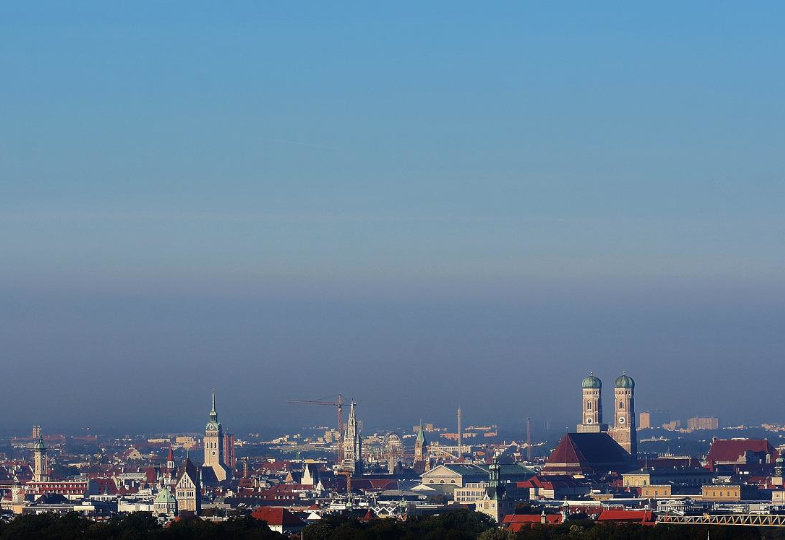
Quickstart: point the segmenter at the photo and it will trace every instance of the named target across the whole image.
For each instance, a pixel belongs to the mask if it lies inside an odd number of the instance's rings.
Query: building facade
[[[588,377],[584,378],[581,384],[582,388],[582,409],[581,422],[577,427],[577,433],[595,433],[607,430],[607,425],[602,424],[602,401],[601,396],[602,384],[600,379],[591,374]]]
[[[632,458],[637,458],[637,436],[636,419],[634,407],[634,391],[635,383],[633,379],[624,373],[615,380],[614,397],[614,427],[609,430],[609,434],[613,437],[615,441],[630,454]]]
[[[187,457],[177,478],[175,486],[175,496],[177,507],[178,515],[185,513],[192,513],[197,515],[201,513],[201,484],[198,469]]]

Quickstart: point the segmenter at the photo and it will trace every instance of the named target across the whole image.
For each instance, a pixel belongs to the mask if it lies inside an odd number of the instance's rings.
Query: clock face
[[[626,423],[625,422],[625,418],[624,417],[620,417],[619,419],[619,423],[622,424]]]

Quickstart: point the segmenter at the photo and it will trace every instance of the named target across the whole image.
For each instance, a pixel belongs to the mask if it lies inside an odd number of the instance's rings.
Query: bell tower
[[[634,391],[635,381],[624,372],[623,374],[616,379],[614,391],[614,426],[610,433],[614,440],[628,452],[634,460],[637,456],[637,434],[634,405]]]
[[[218,419],[216,408],[215,392],[212,393],[212,407],[209,416],[209,420],[206,426],[204,440],[204,466],[212,468],[218,480],[222,481],[226,480],[228,473],[224,463],[223,449],[223,433],[222,426]]]
[[[33,479],[34,482],[49,482],[49,477],[47,451],[48,450],[44,442],[39,426],[37,432],[38,437],[32,447],[34,460]]]
[[[602,424],[602,408],[601,393],[602,385],[601,380],[591,373],[581,382],[582,390],[582,418],[581,422],[577,427],[577,432],[582,433],[601,432],[606,430],[608,427]]]

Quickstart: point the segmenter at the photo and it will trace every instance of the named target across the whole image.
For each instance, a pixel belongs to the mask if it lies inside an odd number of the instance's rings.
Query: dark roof
[[[606,433],[569,433],[564,435],[558,446],[551,454],[543,470],[543,474],[583,474],[602,473],[610,470],[617,471],[626,471],[634,467],[630,455],[611,437]]]
[[[454,472],[463,476],[469,476],[476,475],[487,474],[487,467],[484,469],[477,465],[470,464],[450,463],[442,465],[446,468]]]
[[[178,483],[186,473],[193,483],[197,486],[199,486],[199,475],[197,467],[191,461],[187,457],[179,473],[177,479]]]
[[[527,478],[536,475],[535,471],[518,463],[501,463],[499,471],[501,480],[523,477]],[[488,465],[481,464],[477,466],[483,469],[488,474],[490,470]]]

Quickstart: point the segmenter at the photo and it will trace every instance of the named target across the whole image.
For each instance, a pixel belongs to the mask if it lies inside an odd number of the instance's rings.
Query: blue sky
[[[4,2],[0,6],[0,227],[2,323],[8,366],[25,383],[46,366],[53,395],[95,425],[187,427],[199,398],[175,406],[170,418],[151,421],[126,412],[131,402],[146,417],[172,389],[156,375],[164,366],[203,393],[216,386],[238,419],[246,406],[273,411],[286,423],[311,414],[281,405],[295,389],[265,378],[283,364],[293,370],[289,378],[321,381],[298,389],[308,397],[354,392],[369,413],[368,423],[451,416],[455,387],[470,387],[491,369],[506,370],[502,391],[514,396],[523,381],[536,387],[530,397],[514,397],[520,411],[496,411],[480,400],[463,404],[483,421],[534,415],[575,421],[573,389],[585,371],[641,373],[650,388],[670,385],[674,369],[696,380],[710,372],[718,389],[747,395],[743,407],[676,388],[665,397],[675,409],[739,420],[771,411],[755,371],[721,377],[741,365],[771,365],[782,358],[783,231],[785,120],[781,3],[664,2],[643,6],[620,2],[398,3],[382,6],[359,2],[112,3]],[[99,413],[71,397],[63,385],[93,385],[119,408]],[[20,423],[74,424],[73,416],[32,407],[16,410]],[[106,390],[129,376],[147,399]],[[376,387],[380,368],[394,381],[398,394]],[[568,367],[569,379],[553,383],[552,365]],[[388,409],[401,395],[407,396],[398,418]],[[276,421],[243,417],[243,426]],[[668,408],[653,398],[638,407]],[[225,372],[207,376],[217,358]],[[429,384],[434,376],[446,380],[441,390]],[[22,394],[21,386],[6,397],[13,404]]]

